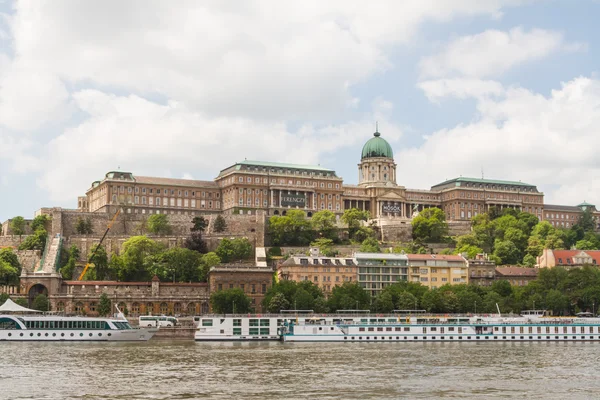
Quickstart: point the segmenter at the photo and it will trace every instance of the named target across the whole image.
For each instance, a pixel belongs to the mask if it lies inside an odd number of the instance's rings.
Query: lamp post
[[[233,301],[233,314],[235,314],[235,301]]]
[[[474,313],[477,314],[477,303],[475,300],[474,305]]]
[[[533,310],[535,310],[535,300],[533,300]]]
[[[594,318],[595,316],[595,299],[593,302],[593,312],[592,313]]]
[[[358,312],[359,306],[359,304],[358,306],[359,302],[360,301],[356,300],[356,309]]]

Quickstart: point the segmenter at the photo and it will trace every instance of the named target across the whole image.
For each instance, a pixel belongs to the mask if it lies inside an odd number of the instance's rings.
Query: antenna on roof
[[[378,132],[378,121],[376,121],[376,132]]]
[[[481,168],[481,173],[482,181],[484,178],[484,171],[482,166]]]

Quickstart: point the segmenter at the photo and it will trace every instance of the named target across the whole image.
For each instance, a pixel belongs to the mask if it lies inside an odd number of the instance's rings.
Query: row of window
[[[156,188],[151,188],[141,187],[141,191],[139,187],[131,188],[133,187],[118,186],[114,185],[116,186],[112,186],[112,193],[125,193],[126,190],[129,194],[133,193],[152,194],[168,194],[188,197],[191,193],[191,197],[195,197],[198,192],[198,196],[212,198],[214,193],[215,198],[220,198],[220,192],[215,192],[217,193],[203,191],[199,192],[186,190],[162,189]]]
[[[250,294],[257,294],[256,288],[256,284],[250,284],[248,288]],[[261,294],[265,294],[267,290],[267,284],[262,283],[264,284],[261,284]],[[225,284],[225,287],[231,289],[235,288],[235,284],[233,283],[228,283],[230,284]],[[240,283],[239,287],[242,291],[246,292],[246,284]],[[217,285],[217,290],[223,290],[224,286],[224,285],[220,283],[218,284]]]
[[[253,178],[247,176],[245,180],[244,177],[238,177],[238,183],[250,183],[261,184],[261,178],[257,177]],[[271,184],[276,184],[278,183],[284,185],[294,185],[294,181],[292,180],[279,179],[279,182],[274,178],[271,179]],[[313,181],[312,183],[309,181],[304,181],[304,186],[311,186],[316,187],[325,188],[325,183],[320,181],[320,183]],[[327,188],[331,189],[335,186],[335,189],[340,189],[340,184],[336,183],[335,185],[329,182],[327,184]],[[296,186],[302,186],[303,184],[301,180],[296,180],[295,183]],[[262,183],[268,184],[268,178],[262,178]]]
[[[253,166],[255,167],[249,166],[245,166],[240,169],[243,170],[248,171],[277,173],[281,174],[294,175],[292,174],[299,175],[304,175],[330,177],[335,177],[335,173],[329,172],[323,172],[307,170],[297,170],[269,168],[265,167]]]

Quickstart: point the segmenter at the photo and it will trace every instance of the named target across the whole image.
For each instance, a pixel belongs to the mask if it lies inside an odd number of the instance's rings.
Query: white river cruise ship
[[[540,312],[526,315],[505,317],[499,316],[455,316],[451,315],[437,316],[400,316],[390,315],[361,318],[357,321],[337,323],[332,323],[324,319],[301,322],[291,321],[285,323],[282,336],[283,342],[437,342],[534,341],[600,341],[600,318],[574,317],[546,317]]]
[[[132,328],[126,319],[121,319],[77,317],[49,316],[10,315],[0,315],[0,341],[147,341],[157,332],[159,328]]]

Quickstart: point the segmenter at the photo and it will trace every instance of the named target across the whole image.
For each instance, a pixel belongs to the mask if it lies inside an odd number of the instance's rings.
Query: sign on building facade
[[[303,194],[285,194],[285,193],[281,195],[281,206],[288,206],[297,207],[295,206],[301,207],[305,207],[306,202],[305,195]]]
[[[382,210],[383,212],[390,213],[399,213],[401,212],[401,208],[400,205],[384,204]]]

